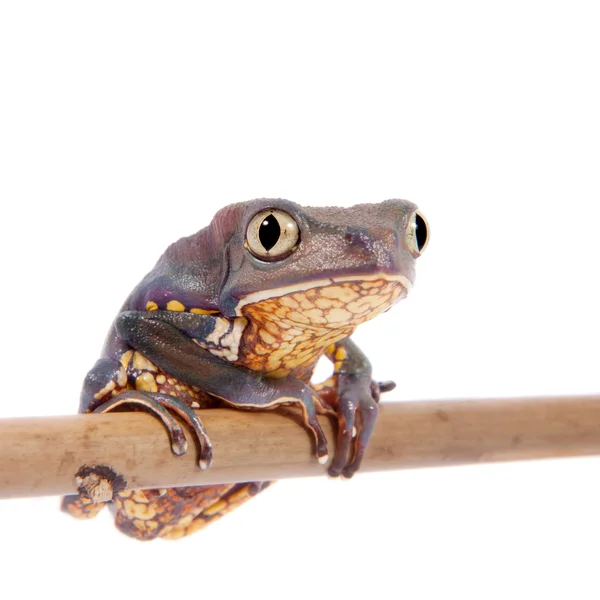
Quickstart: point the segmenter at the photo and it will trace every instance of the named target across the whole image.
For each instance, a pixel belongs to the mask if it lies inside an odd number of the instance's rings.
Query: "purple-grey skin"
[[[293,403],[302,409],[306,426],[315,436],[317,457],[322,464],[328,461],[327,443],[316,414],[337,414],[339,428],[337,449],[329,467],[329,475],[350,477],[358,470],[377,418],[379,393],[393,388],[393,384],[372,382],[370,363],[349,338],[357,325],[381,313],[407,294],[414,280],[414,264],[427,242],[427,224],[414,204],[399,199],[344,208],[303,207],[283,199],[262,199],[230,205],[218,212],[208,227],[171,245],[126,301],[109,334],[101,359],[87,376],[81,398],[80,412],[103,412],[121,406],[140,407],[158,416],[168,429],[175,454],[186,452],[185,434],[170,412],[174,412],[190,425],[200,444],[199,466],[207,469],[213,457],[210,442],[193,408],[220,405],[258,409]],[[334,362],[334,377],[321,386],[309,384],[317,360],[325,354]]]

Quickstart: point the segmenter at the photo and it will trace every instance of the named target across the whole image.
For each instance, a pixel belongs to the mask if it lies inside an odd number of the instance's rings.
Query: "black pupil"
[[[417,245],[419,252],[423,249],[427,241],[427,237],[428,233],[427,230],[427,226],[423,218],[418,214],[415,217],[415,228]]]
[[[272,213],[262,221],[259,230],[259,238],[261,243],[265,249],[267,251],[271,250],[276,244],[279,239],[281,233],[281,229],[277,219]]]

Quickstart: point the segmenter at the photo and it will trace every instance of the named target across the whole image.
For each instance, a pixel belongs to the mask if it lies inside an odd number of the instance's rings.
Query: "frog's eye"
[[[426,220],[422,214],[417,210],[410,216],[406,232],[406,241],[409,249],[413,256],[417,257],[421,255],[428,243],[428,225]]]
[[[295,220],[286,212],[276,209],[267,209],[254,216],[248,226],[246,234],[247,248],[257,257],[264,260],[274,260],[281,259],[289,255],[297,246],[299,239],[299,229]]]

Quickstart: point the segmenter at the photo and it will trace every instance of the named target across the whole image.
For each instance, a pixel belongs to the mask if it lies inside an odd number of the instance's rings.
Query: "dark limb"
[[[315,403],[320,404],[320,399],[310,387],[296,379],[270,379],[258,373],[226,361],[212,354],[195,343],[189,336],[199,337],[207,335],[211,317],[201,315],[163,311],[137,312],[124,312],[117,318],[116,329],[120,338],[130,346],[139,351],[161,369],[185,383],[194,386],[238,408],[267,408],[286,403],[297,403],[303,410],[305,425],[315,436],[317,457],[321,463],[327,462],[327,440],[318,422]]]
[[[334,376],[319,390],[323,400],[337,409],[338,421],[338,435],[336,452],[328,473],[334,477],[341,475],[350,478],[359,468],[378,416],[378,402],[381,393],[392,390],[396,385],[391,381],[379,383],[372,380],[372,368],[367,358],[353,341],[347,338],[331,346],[326,354],[334,364]]]

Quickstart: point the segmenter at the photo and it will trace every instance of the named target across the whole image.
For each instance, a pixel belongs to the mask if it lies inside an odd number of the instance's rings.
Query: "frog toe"
[[[328,472],[331,477],[340,477],[347,462],[347,458],[352,444],[357,403],[358,401],[351,392],[346,394],[340,395],[338,405],[338,425],[337,444],[335,454],[331,465]]]
[[[354,443],[354,450],[352,460],[343,468],[342,475],[346,478],[351,478],[358,470],[361,464],[376,422],[379,410],[378,404],[371,398],[362,402],[359,408],[359,413],[358,426]]]
[[[371,394],[375,402],[379,402],[380,396],[382,393],[386,393],[392,391],[396,388],[396,382],[389,380],[381,382],[371,381]]]
[[[123,392],[97,408],[92,412],[99,413],[107,412],[124,407],[130,407],[139,408],[148,412],[161,420],[169,435],[173,453],[179,456],[185,454],[187,450],[187,439],[181,426],[172,415],[170,410],[184,420],[191,429],[198,441],[200,446],[199,466],[203,469],[208,468],[212,462],[212,445],[201,421],[193,410],[176,397],[166,394],[132,390]]]
[[[200,449],[198,464],[201,469],[206,469],[211,466],[213,458],[213,452],[210,440],[201,420],[196,413],[186,404],[176,397],[168,394],[147,392],[147,395],[163,406],[170,409],[186,422],[194,434],[198,442]]]

